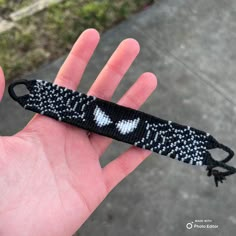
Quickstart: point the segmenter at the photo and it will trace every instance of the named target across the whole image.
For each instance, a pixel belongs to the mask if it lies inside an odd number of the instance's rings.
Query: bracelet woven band
[[[207,165],[208,176],[213,176],[217,187],[219,182],[223,182],[226,176],[236,173],[236,168],[230,166],[226,164],[233,156],[234,152],[226,146],[220,143],[211,135],[205,132],[188,126],[184,126],[173,122],[164,120],[145,113],[122,106],[91,96],[75,91],[41,80],[19,80],[12,83],[9,87],[9,95],[24,108],[55,119],[59,121],[65,122],[98,134],[142,148],[147,149],[160,154],[189,164],[201,166]],[[214,160],[208,150],[218,148],[223,150],[228,153],[227,157],[220,161]],[[24,84],[30,93],[22,96],[17,96],[14,90],[15,86]],[[224,173],[214,168],[218,167],[225,169]]]

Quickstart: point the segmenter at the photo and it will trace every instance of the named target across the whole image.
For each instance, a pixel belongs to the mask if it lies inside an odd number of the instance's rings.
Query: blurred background
[[[94,27],[101,32],[101,41],[86,71],[78,91],[86,92],[120,41],[128,37],[136,38],[141,46],[140,54],[121,83],[113,99],[116,102],[144,71],[154,72],[159,77],[159,87],[140,110],[165,119],[192,126],[210,133],[220,141],[236,151],[235,115],[236,111],[235,77],[236,71],[236,1],[232,0],[121,0],[117,1],[99,0],[95,1],[89,0],[36,0],[0,0],[0,63],[6,74],[7,84],[17,78],[53,80],[73,43],[85,28]],[[181,235],[232,236],[236,234],[236,176],[230,176],[224,184],[216,188],[212,179],[208,178],[204,168],[187,165],[159,155],[153,154],[112,192],[75,235],[96,235],[100,236],[137,235]],[[24,110],[14,103],[6,92],[0,107],[0,135],[11,135],[18,131],[29,121],[33,114]],[[120,142],[114,142],[102,158],[101,165],[103,166],[128,147]],[[214,152],[216,159],[225,156],[223,152]],[[206,228],[212,224],[215,228]],[[236,166],[234,159],[231,164]]]
[[[0,0],[0,62],[6,73],[6,77],[10,79],[33,71],[41,65],[49,62],[68,52],[73,43],[81,32],[87,28],[93,27],[102,32],[113,26],[122,20],[126,19],[131,14],[141,10],[153,2],[153,0],[121,0],[117,1],[101,0],[69,0],[65,1],[59,0]]]

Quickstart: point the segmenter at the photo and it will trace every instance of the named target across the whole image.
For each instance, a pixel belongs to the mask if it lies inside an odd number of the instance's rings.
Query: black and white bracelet
[[[208,176],[214,176],[216,186],[218,186],[218,181],[223,182],[226,176],[236,173],[236,168],[230,166],[226,164],[233,156],[234,152],[226,146],[220,143],[211,135],[205,132],[188,126],[184,126],[171,121],[167,121],[139,111],[131,109],[126,107],[75,91],[41,80],[21,80],[11,83],[8,89],[10,96],[24,108],[72,125],[76,126],[101,135],[158,153],[189,164],[201,166],[207,165]],[[220,161],[214,160],[208,150],[218,148],[227,152],[228,156],[224,159]],[[30,93],[22,96],[17,96],[14,90],[15,86],[24,84]],[[227,171],[221,172],[215,167],[221,167]]]

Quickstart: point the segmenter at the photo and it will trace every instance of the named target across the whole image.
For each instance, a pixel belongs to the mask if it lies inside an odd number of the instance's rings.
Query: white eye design
[[[116,123],[116,127],[120,133],[124,135],[132,132],[136,129],[140,120],[140,118],[136,118],[138,119],[130,120],[123,120],[119,121]],[[97,106],[96,107],[93,113],[94,115],[94,119],[97,125],[97,126],[102,127],[110,124],[113,123],[113,122],[109,116]]]
[[[99,127],[102,127],[110,124],[113,123],[109,116],[104,113],[106,112],[103,112],[97,105],[93,113],[94,115],[94,119],[96,123]]]
[[[122,120],[116,123],[116,126],[120,133],[122,134],[126,134],[130,133],[134,131],[134,129],[136,129],[140,120],[140,118],[138,118],[134,120]]]

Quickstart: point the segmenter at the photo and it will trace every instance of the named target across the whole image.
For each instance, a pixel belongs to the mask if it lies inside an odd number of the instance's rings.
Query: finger
[[[99,33],[94,29],[88,29],[83,32],[78,39],[74,45],[66,60],[60,69],[57,76],[55,80],[55,83],[61,86],[66,87],[70,89],[74,89],[75,90],[79,84],[80,81],[86,67],[99,41]]]
[[[89,94],[106,100],[110,100],[114,92],[124,75],[127,71],[138,54],[140,49],[139,45],[137,41],[133,39],[127,39],[123,41],[122,41],[111,57],[106,64],[91,87],[88,93]]]
[[[142,105],[155,89],[157,85],[157,80],[155,75],[151,73],[147,72],[147,73],[142,74],[132,87],[128,90],[118,103],[120,105],[128,107],[135,109],[137,109]],[[106,137],[104,137],[100,135],[92,133],[90,136],[90,141],[93,146],[97,152],[99,157],[100,157],[111,143],[113,139]]]
[[[5,87],[5,79],[3,71],[1,67],[0,68],[0,100],[1,102],[4,93]]]
[[[59,85],[67,88],[75,90],[78,86],[85,69],[99,41],[100,36],[98,32],[94,29],[86,29],[80,36],[74,45],[72,49],[64,63],[60,69],[58,73],[54,82]],[[56,122],[46,117],[36,114],[31,120],[28,124],[26,128],[31,128],[33,123],[37,127],[37,121],[39,121],[39,125],[41,126],[44,120],[47,126],[49,122]]]
[[[151,154],[151,151],[135,147],[130,147],[127,151],[122,154],[117,158],[113,161],[111,162],[103,168],[103,176],[105,184],[106,184],[107,192],[109,192],[121,181],[126,177],[140,164]]]

